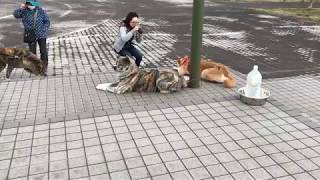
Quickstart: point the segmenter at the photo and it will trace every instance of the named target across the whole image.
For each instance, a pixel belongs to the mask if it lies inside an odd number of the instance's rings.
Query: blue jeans
[[[143,54],[137,49],[132,45],[130,45],[126,44],[118,54],[121,56],[131,56],[135,57],[135,62],[138,67],[139,67],[142,60]]]

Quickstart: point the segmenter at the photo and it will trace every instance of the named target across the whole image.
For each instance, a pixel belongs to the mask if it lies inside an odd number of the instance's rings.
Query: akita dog
[[[167,93],[179,91],[183,88],[187,87],[187,83],[183,76],[180,76],[177,70],[172,69],[168,68],[138,68],[135,63],[133,59],[129,57],[119,57],[116,65],[114,69],[121,72],[119,78],[119,80],[113,83],[100,84],[95,88],[102,90],[106,90],[115,93],[120,94],[128,92],[154,92]]]
[[[202,59],[200,62],[201,79],[208,81],[213,82],[223,83],[226,88],[232,88],[236,86],[236,80],[231,74],[226,67],[222,64],[211,61]],[[191,67],[191,58],[187,56],[184,57],[179,59],[178,58],[177,62],[179,66],[178,71],[180,75],[190,75],[189,71]]]
[[[46,71],[44,66],[42,62],[36,55],[25,49],[15,48],[0,48],[0,72],[5,69],[6,65],[7,67],[6,78],[9,78],[11,73],[12,72],[14,68],[23,68],[27,71],[33,74],[38,75],[45,76]]]

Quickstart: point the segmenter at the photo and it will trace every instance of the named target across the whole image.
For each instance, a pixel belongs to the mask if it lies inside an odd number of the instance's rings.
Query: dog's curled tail
[[[226,76],[227,79],[224,81],[224,87],[229,88],[234,88],[236,85],[236,80],[233,76],[228,73]]]

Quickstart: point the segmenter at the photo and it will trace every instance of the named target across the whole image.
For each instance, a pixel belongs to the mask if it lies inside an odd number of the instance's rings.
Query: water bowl
[[[240,101],[246,104],[256,106],[260,106],[264,105],[267,101],[267,100],[270,96],[271,95],[269,90],[262,88],[261,87],[261,92],[260,97],[251,97],[246,94],[248,94],[247,91],[246,87],[243,87],[239,89],[238,92],[240,95]]]

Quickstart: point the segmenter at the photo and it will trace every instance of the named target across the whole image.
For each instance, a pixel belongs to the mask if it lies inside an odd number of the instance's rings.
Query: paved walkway
[[[224,89],[221,84],[202,83],[200,89],[188,89],[172,94],[144,93],[132,93],[117,95],[96,90],[96,84],[114,81],[117,75],[111,68],[116,56],[110,48],[116,34],[117,26],[120,20],[115,18],[86,29],[49,39],[48,43],[50,55],[49,68],[49,76],[45,78],[36,77],[18,69],[14,71],[10,80],[4,80],[1,72],[0,94],[0,179],[175,179],[299,179],[304,180],[320,178],[320,116],[319,111],[320,103],[320,77],[308,75],[285,78],[264,80],[264,86],[271,89],[272,97],[265,106],[255,107],[244,105],[239,101],[236,89]],[[177,51],[176,44],[180,44],[179,37],[160,28],[168,22],[159,19],[145,20],[145,27],[150,29],[141,48],[146,55],[144,67],[172,66],[176,66],[173,56],[167,56]],[[245,75],[233,70],[239,82],[238,87],[245,85]]]

